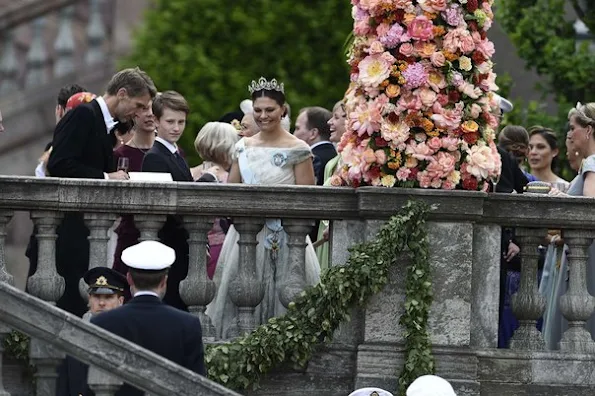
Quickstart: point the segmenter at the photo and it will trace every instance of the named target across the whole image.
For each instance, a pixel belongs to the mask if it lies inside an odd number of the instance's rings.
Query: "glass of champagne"
[[[129,158],[125,157],[120,157],[118,160],[117,169],[118,171],[121,170],[125,172],[128,172],[129,166]]]

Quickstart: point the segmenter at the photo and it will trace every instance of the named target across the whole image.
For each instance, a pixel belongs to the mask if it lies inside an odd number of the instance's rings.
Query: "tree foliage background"
[[[238,110],[240,101],[249,97],[247,87],[251,81],[260,77],[275,78],[285,83],[286,94],[294,119],[300,107],[317,105],[329,108],[343,97],[349,81],[348,69],[343,48],[346,38],[352,30],[351,5],[348,0],[314,0],[307,2],[264,0],[154,0],[146,13],[144,22],[136,33],[132,54],[121,62],[122,67],[138,66],[149,73],[159,90],[176,90],[186,97],[192,108],[181,144],[194,164],[198,159],[193,146],[194,138],[204,123],[218,119],[227,112]]]
[[[591,32],[595,32],[595,1],[591,0],[496,0],[496,17],[517,49],[518,55],[526,61],[526,68],[535,70],[543,78],[544,83],[538,87],[544,95],[552,95],[560,108],[558,114],[547,114],[540,102],[525,102],[521,100],[516,101],[515,111],[505,118],[504,123],[523,125],[527,127],[538,124],[552,128],[558,132],[562,157],[566,156],[564,145],[568,110],[578,102],[586,103],[595,101],[595,54],[589,50],[590,41],[578,42],[573,25],[574,21],[569,12],[571,9],[584,22]],[[567,167],[559,170],[567,178],[572,176],[572,171]],[[514,82],[503,79],[498,82],[505,88]]]

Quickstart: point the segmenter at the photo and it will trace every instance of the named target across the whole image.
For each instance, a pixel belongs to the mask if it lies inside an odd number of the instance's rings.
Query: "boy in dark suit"
[[[157,95],[152,105],[152,109],[157,125],[158,134],[151,149],[145,155],[142,166],[142,172],[170,173],[174,181],[181,182],[192,182],[193,180],[190,169],[177,146],[177,142],[183,134],[189,109],[187,102],[182,95],[174,91],[166,91]],[[179,283],[186,278],[188,271],[188,235],[180,218],[176,216],[168,216],[165,224],[158,234],[161,241],[175,250],[177,258],[171,269],[168,279],[167,292],[164,298],[164,302],[179,309],[187,310],[187,306],[179,295]]]
[[[162,303],[161,298],[166,294],[168,270],[175,260],[174,250],[156,241],[145,241],[124,250],[121,257],[124,264],[129,267],[127,279],[134,297],[124,306],[96,316],[91,319],[92,323],[201,375],[206,375],[201,324],[197,317]],[[125,383],[116,394],[130,396],[143,395],[143,392]]]
[[[116,171],[113,156],[113,150],[116,140],[113,130],[119,122],[129,122],[137,112],[147,108],[156,93],[156,89],[150,77],[138,68],[122,70],[113,76],[107,86],[106,93],[90,102],[79,105],[66,113],[56,126],[53,139],[53,149],[48,161],[47,170],[52,177],[128,180],[128,174],[122,170]],[[81,317],[86,311],[86,305],[79,292],[79,280],[89,267],[89,244],[87,238],[89,232],[83,221],[83,213],[67,213],[57,231],[58,237],[56,244],[56,264],[58,273],[65,278],[65,293],[57,302],[58,307]]]

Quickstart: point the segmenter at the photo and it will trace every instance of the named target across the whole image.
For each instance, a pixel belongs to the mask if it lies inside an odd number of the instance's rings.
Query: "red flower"
[[[452,102],[458,102],[460,99],[460,94],[459,92],[455,90],[451,90],[448,94],[449,101]]]
[[[470,21],[466,23],[469,25],[468,26],[471,31],[478,31],[479,29],[479,27],[476,21]]]
[[[376,137],[375,140],[375,144],[377,148],[380,148],[388,146],[388,142],[381,137]]]
[[[399,121],[399,115],[395,112],[391,112],[387,117],[389,122],[395,124]]]
[[[367,173],[369,175],[370,181],[375,180],[373,179],[379,178],[381,173],[381,169],[378,167],[374,166],[369,169]]]
[[[471,13],[475,12],[478,8],[478,0],[468,0],[466,6],[467,10]]]
[[[419,168],[415,167],[416,168],[409,168],[410,170],[409,177],[408,175],[408,180],[415,180],[417,179],[417,175],[419,171]]]
[[[476,178],[472,176],[468,177],[470,178],[463,179],[462,183],[463,189],[468,190],[472,190],[476,191],[478,188],[478,182]]]
[[[475,64],[480,64],[482,63],[486,60],[482,53],[478,51],[474,51],[472,55],[471,56],[472,59]]]
[[[477,143],[477,142],[479,138],[479,133],[477,132],[473,132],[471,133],[467,133],[463,134],[463,140],[469,144],[473,145],[473,144]]]

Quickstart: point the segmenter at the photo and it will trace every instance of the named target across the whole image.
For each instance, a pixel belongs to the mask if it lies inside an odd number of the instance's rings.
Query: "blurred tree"
[[[591,32],[595,32],[595,0],[496,0],[496,17],[517,49],[518,55],[525,60],[527,69],[533,69],[544,78],[544,83],[537,87],[544,95],[553,95],[558,105],[559,110],[557,114],[548,113],[543,104],[538,101],[525,102],[521,98],[514,101],[515,109],[504,117],[502,125],[516,124],[526,126],[541,125],[554,129],[558,134],[560,157],[558,174],[568,180],[576,174],[569,167],[566,158],[565,142],[568,110],[579,101],[584,103],[595,101],[595,57],[592,49],[594,36],[578,37],[574,25],[574,20],[568,16],[571,8]],[[501,94],[507,95],[512,82],[509,76],[500,76],[498,82],[501,87]]]
[[[200,127],[206,122],[218,119],[227,112],[238,110],[240,101],[249,97],[247,88],[251,80],[261,77],[276,78],[285,83],[286,94],[294,118],[301,107],[316,105],[331,108],[334,103],[342,98],[349,82],[348,69],[343,49],[345,38],[352,29],[351,4],[344,0],[316,0],[307,3],[267,0],[155,0],[146,13],[144,24],[136,33],[133,51],[121,64],[125,67],[137,65],[150,74],[159,90],[175,89],[188,99],[191,107],[189,122],[181,143],[193,164],[199,160],[193,147],[193,141]]]

